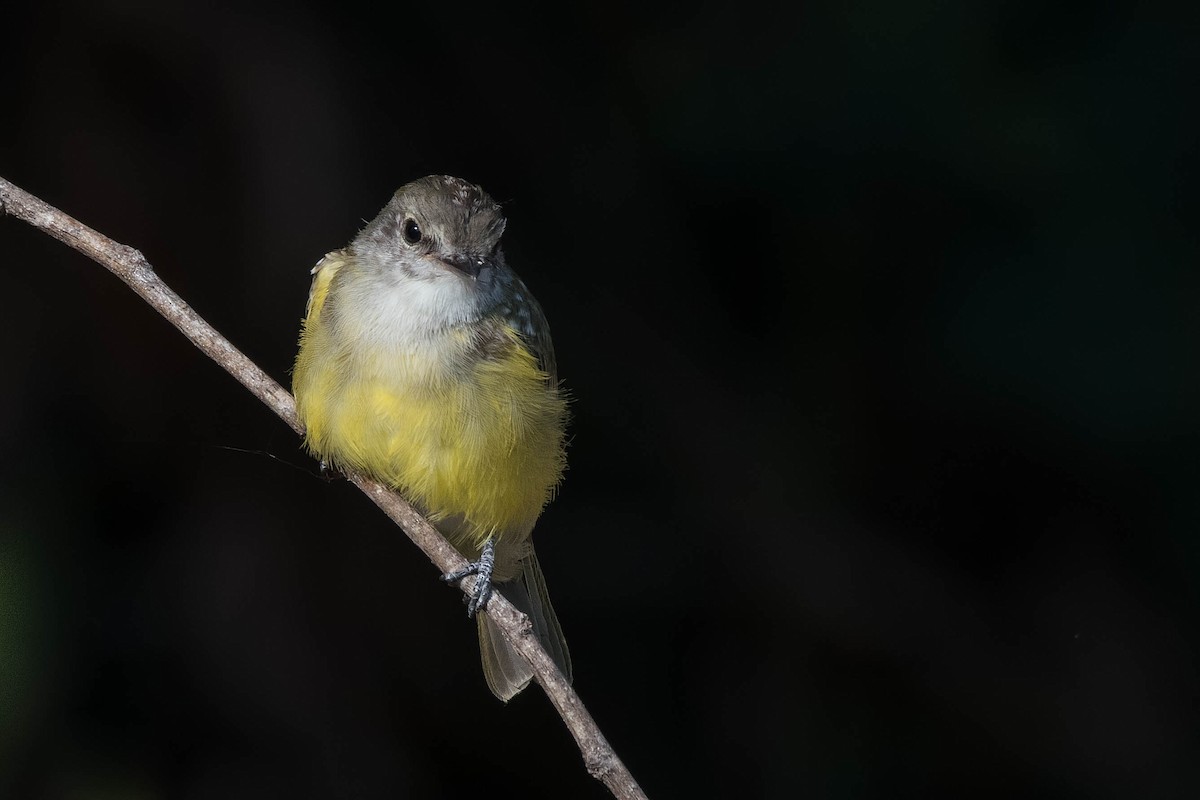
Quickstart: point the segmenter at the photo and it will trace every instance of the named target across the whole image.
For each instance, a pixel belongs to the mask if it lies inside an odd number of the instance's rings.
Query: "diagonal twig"
[[[0,212],[17,217],[97,261],[129,286],[200,349],[243,384],[297,433],[303,433],[292,395],[231,344],[160,279],[141,252],[106,237],[0,177]],[[506,637],[532,666],[535,676],[579,746],[588,771],[607,786],[617,800],[644,800],[645,794],[600,731],[596,723],[535,636],[529,619],[498,593],[493,594],[485,609]],[[348,472],[347,478],[383,510],[445,575],[466,565],[466,561],[408,502],[387,487],[364,476]],[[471,593],[475,579],[469,578],[462,582],[464,592]]]

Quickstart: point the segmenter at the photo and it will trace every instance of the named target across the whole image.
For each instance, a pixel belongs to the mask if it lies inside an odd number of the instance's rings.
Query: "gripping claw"
[[[474,617],[479,610],[485,607],[493,592],[491,578],[495,561],[495,544],[493,539],[489,538],[484,544],[478,561],[471,562],[464,568],[442,576],[442,580],[448,583],[455,583],[470,575],[475,575],[476,579],[473,591],[467,602],[467,611],[468,617]]]
[[[323,459],[318,462],[319,475],[325,482],[330,482],[344,478],[344,476],[336,467]]]

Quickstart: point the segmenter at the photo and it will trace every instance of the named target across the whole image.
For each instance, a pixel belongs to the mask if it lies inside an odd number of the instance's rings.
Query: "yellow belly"
[[[477,546],[490,536],[519,541],[527,537],[564,470],[565,401],[556,389],[547,387],[546,377],[514,332],[510,346],[489,358],[465,359],[466,334],[448,334],[446,341],[411,352],[366,352],[361,345],[347,349],[327,340],[327,330],[308,330],[293,374],[298,411],[307,428],[307,445],[313,453],[335,465],[361,471],[400,490],[435,521],[461,517],[454,530]]]

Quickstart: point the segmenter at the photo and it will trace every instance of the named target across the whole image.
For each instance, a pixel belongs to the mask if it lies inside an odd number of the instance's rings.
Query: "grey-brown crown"
[[[479,186],[453,176],[435,175],[416,180],[400,188],[377,218],[365,228],[361,235],[379,242],[386,238],[402,235],[405,220],[413,219],[427,233],[434,236],[443,251],[484,256],[492,254],[497,248],[506,224],[499,205]]]

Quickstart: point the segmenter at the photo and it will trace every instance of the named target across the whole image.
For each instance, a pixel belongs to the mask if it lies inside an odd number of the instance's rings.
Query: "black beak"
[[[440,260],[444,263],[467,276],[473,279],[478,279],[480,274],[488,265],[488,261],[483,257],[460,253],[440,256]]]

